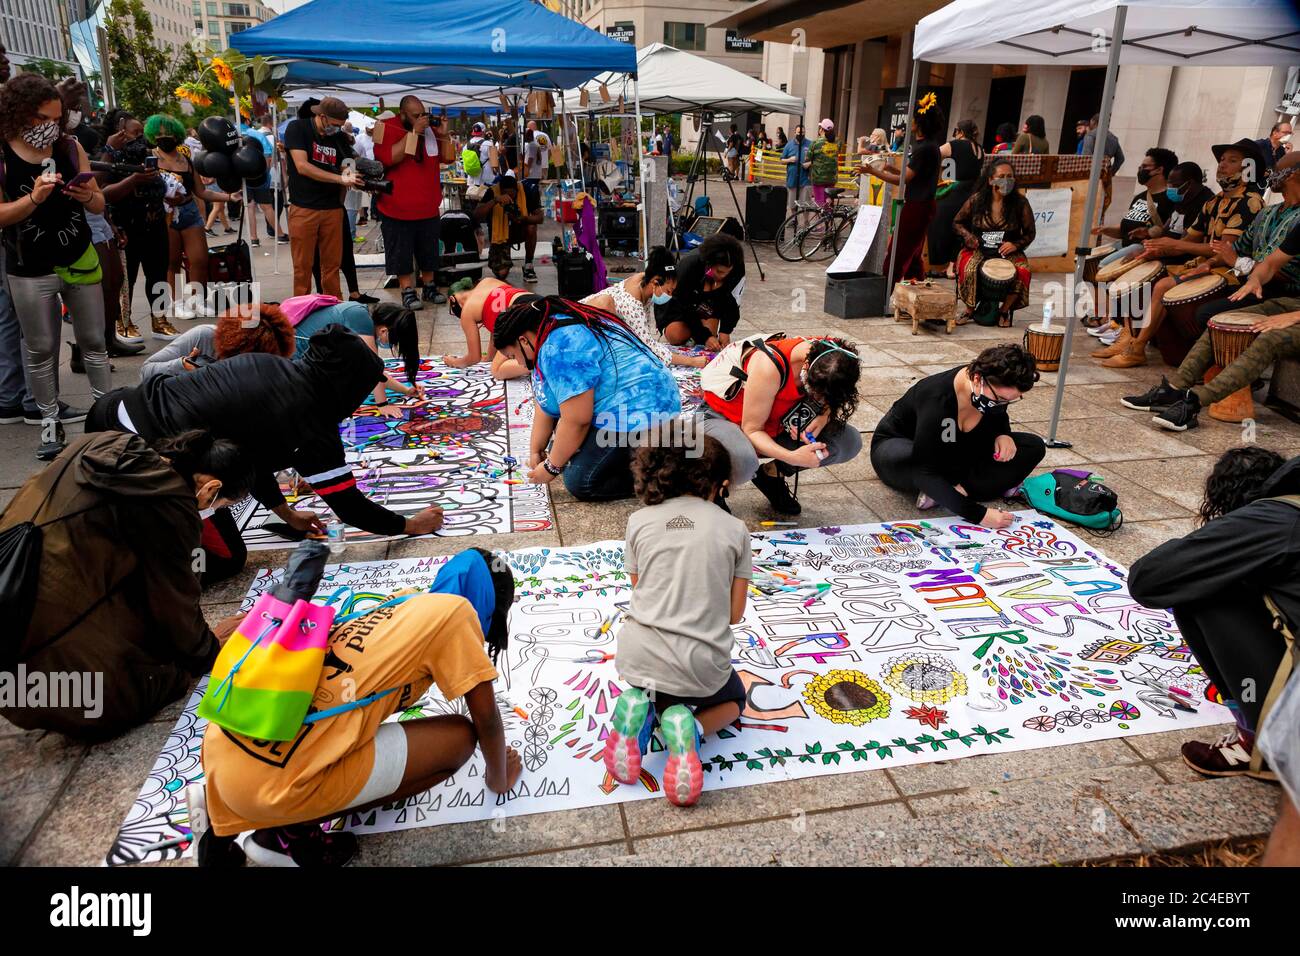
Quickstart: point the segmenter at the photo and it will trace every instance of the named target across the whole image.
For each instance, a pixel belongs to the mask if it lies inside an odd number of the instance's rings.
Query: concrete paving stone
[[[625,852],[625,835],[618,807],[613,805],[508,817],[467,823],[413,829],[361,837],[362,860],[366,866],[407,866],[452,864],[506,858],[536,851],[558,850],[619,841],[618,852]]]
[[[890,343],[882,346],[883,350],[908,365],[945,365],[949,368],[967,364],[974,359],[980,350],[978,346],[967,343],[952,342],[942,339],[915,337],[909,342]]]
[[[753,527],[757,521],[777,519],[798,521],[801,527],[815,527],[869,523],[882,520],[861,501],[847,485],[837,483],[815,485],[800,489],[801,514],[788,518],[776,514],[762,494],[748,485],[730,495],[728,502],[735,516]]]
[[[3,813],[0,813],[0,866],[12,866],[20,848],[46,812],[53,798],[51,794],[43,792],[32,792],[4,799]]]
[[[552,867],[605,866],[616,865],[624,861],[636,861],[635,857],[627,856],[627,841],[621,841],[561,851],[537,853],[491,860],[487,862],[467,864],[476,867]]]
[[[91,748],[52,809],[49,816],[17,862],[26,865],[99,866],[169,733],[169,725],[148,722],[116,739]]]
[[[1198,415],[1199,425],[1184,432],[1181,437],[1188,445],[1217,458],[1227,450],[1245,445],[1254,445],[1274,450],[1282,444],[1294,442],[1297,426],[1272,412],[1270,418],[1258,417],[1253,423],[1245,422],[1238,424],[1220,422],[1210,417],[1207,411],[1203,410]]]
[[[859,393],[864,396],[890,396],[882,403],[887,407],[913,384],[926,374],[913,366],[888,366],[862,369],[859,381]]]
[[[1196,528],[1192,517],[1146,522],[1125,522],[1121,528],[1109,537],[1097,538],[1093,542],[1099,550],[1113,561],[1126,568],[1131,568],[1136,561],[1162,543],[1172,538],[1186,535]],[[1090,540],[1089,536],[1085,534],[1083,539]]]
[[[1091,470],[1102,477],[1107,485],[1116,492],[1126,521],[1142,521],[1186,517],[1196,510],[1164,496],[1159,487],[1153,487],[1114,468],[1115,462],[1099,462],[1095,463],[1082,463],[1074,467]]]
[[[559,525],[561,540],[567,545],[613,539],[621,540],[625,537],[628,517],[643,505],[635,499],[596,504],[572,501],[556,503],[556,518]],[[737,493],[733,493],[729,499],[734,512]]]
[[[767,783],[721,790],[704,792],[696,805],[690,808],[677,808],[663,798],[632,801],[623,804],[629,831],[635,839],[687,829],[694,829],[775,818],[781,822],[814,811],[889,802],[900,796],[883,771],[875,770]]]
[[[1231,723],[1221,725],[1213,725],[1172,730],[1160,733],[1136,735],[1125,738],[1143,758],[1154,760],[1176,759],[1181,764],[1180,749],[1183,743],[1193,741],[1212,742],[1234,727]]]
[[[891,488],[878,479],[870,479],[862,481],[846,481],[845,485],[875,514],[887,516],[879,520],[886,521],[916,519],[930,519],[938,517],[951,517],[951,512],[937,507],[924,512],[915,507],[916,495],[900,492]]]
[[[5,770],[0,776],[0,807],[7,807],[9,800],[26,794],[39,793],[51,794],[61,787],[88,752],[88,745],[74,741],[58,733],[35,730],[0,737],[0,766]]]
[[[1103,418],[1072,420],[1068,426],[1060,428],[1058,436],[1072,443],[1074,453],[1091,462],[1186,457],[1202,454],[1197,448],[1189,445],[1174,434],[1152,428],[1148,430],[1123,427],[1125,421],[1109,414]]]
[[[1108,739],[1030,750],[962,756],[952,750],[955,759],[893,767],[888,772],[904,795],[911,796],[940,791],[999,785],[1009,781],[1045,778],[1060,773],[1095,770],[1133,764],[1139,761],[1120,739]],[[1018,737],[1031,732],[1018,727],[1011,727],[1012,736]],[[996,723],[997,714],[989,714],[991,730],[1005,725]]]
[[[1109,463],[1105,466],[1109,473],[1122,475],[1134,483],[1150,490],[1194,513],[1198,511],[1202,499],[1205,482],[1214,467],[1215,460],[1214,456],[1207,456],[1116,462]]]
[[[1150,766],[1134,765],[1061,772],[1048,776],[966,787],[953,792],[917,796],[909,799],[909,805],[920,817],[972,812],[1001,807],[1011,808],[1031,804],[1036,805],[1079,806],[1090,814],[1096,809],[1095,797],[1137,791],[1164,784],[1164,779]],[[1080,800],[1090,796],[1094,800]]]
[[[1174,848],[1243,835],[1262,835],[1271,832],[1284,794],[1278,786],[1242,777],[1161,786],[1144,791],[1110,795],[1111,805],[1136,833],[1143,847],[1156,850]]]

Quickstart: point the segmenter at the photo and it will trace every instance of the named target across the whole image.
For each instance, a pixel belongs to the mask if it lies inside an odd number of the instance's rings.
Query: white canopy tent
[[[956,0],[919,21],[914,34],[910,105],[915,106],[920,62],[1078,65],[1107,67],[1083,222],[1092,224],[1119,65],[1291,66],[1300,61],[1300,15],[1288,0],[1038,0],[1033,4],[1008,5],[1000,0]],[[1056,437],[1075,324],[1068,319],[1048,440],[1050,447],[1070,447]],[[1075,283],[1081,284],[1087,247],[1076,248]],[[891,251],[887,286],[892,288],[894,258]],[[910,147],[911,133],[909,122],[903,153]]]

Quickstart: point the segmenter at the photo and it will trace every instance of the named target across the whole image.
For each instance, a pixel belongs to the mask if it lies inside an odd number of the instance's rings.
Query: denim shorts
[[[203,228],[204,221],[194,200],[191,200],[176,209],[176,217],[172,223],[172,228],[182,231],[195,227]]]

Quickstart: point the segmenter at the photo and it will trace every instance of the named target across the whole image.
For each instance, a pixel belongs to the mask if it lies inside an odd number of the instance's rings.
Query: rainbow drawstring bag
[[[324,661],[336,609],[309,602],[322,573],[329,550],[317,542],[305,542],[292,554],[283,582],[272,591],[261,595],[218,655],[197,714],[227,730],[260,740],[286,741],[294,739],[300,731],[316,691]]]

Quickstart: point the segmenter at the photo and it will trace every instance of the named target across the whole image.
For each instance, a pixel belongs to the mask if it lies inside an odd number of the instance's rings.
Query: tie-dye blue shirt
[[[601,340],[585,326],[571,325],[555,329],[545,338],[532,379],[535,397],[541,410],[553,418],[558,418],[561,403],[593,389],[593,427],[620,432],[634,431],[679,415],[681,411],[680,393],[674,378],[661,360],[646,348],[612,332]]]

